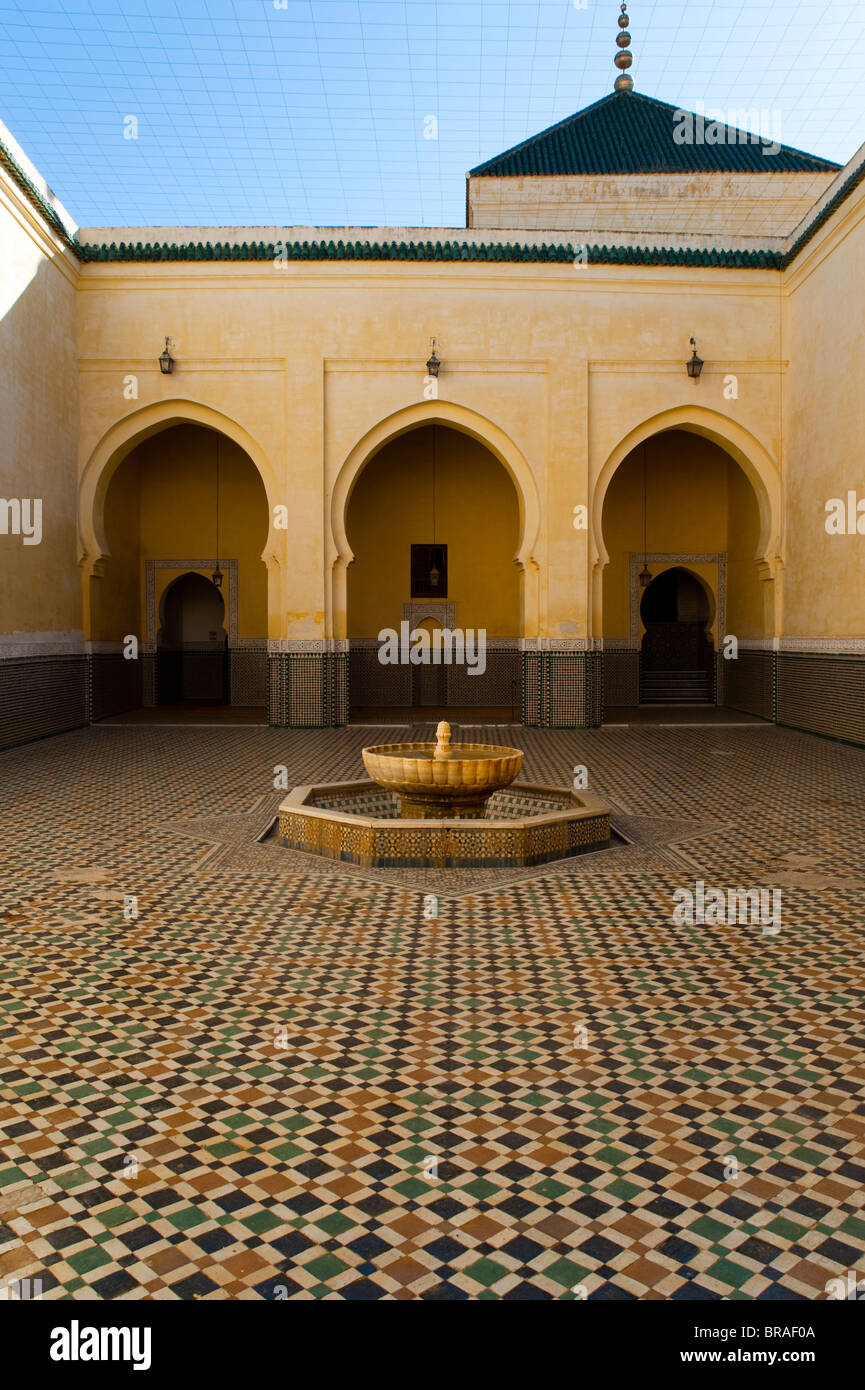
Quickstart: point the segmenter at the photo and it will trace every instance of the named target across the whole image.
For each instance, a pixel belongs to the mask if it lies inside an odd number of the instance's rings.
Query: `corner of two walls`
[[[83,640],[77,546],[76,498],[78,414],[76,291],[78,268],[75,258],[50,235],[5,172],[1,174],[5,199],[0,205],[0,243],[3,247],[3,275],[0,290],[0,354],[5,365],[0,380],[0,495],[11,505],[9,533],[0,535],[0,748],[83,726],[88,720],[88,684]],[[26,545],[22,527],[15,535],[16,517],[29,518],[35,541],[37,509],[41,510],[41,539]]]

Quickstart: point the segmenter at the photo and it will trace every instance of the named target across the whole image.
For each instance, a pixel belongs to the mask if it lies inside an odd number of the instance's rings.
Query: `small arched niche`
[[[228,636],[225,626],[225,603],[221,593],[211,580],[197,572],[189,571],[177,577],[164,591],[159,608],[160,623],[157,635],[159,704],[174,704],[182,701],[200,703],[225,703],[227,699],[227,648]]]

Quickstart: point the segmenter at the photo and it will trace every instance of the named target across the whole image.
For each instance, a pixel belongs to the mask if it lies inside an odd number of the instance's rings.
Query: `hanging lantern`
[[[427,374],[433,378],[438,378],[441,363],[436,354],[435,347],[436,345],[434,337],[431,341],[431,354],[426,363]]]
[[[211,580],[217,590],[221,589],[224,577],[219,565],[218,555],[219,545],[219,494],[220,472],[220,436],[217,431],[216,436],[216,482],[215,491],[216,533],[216,553],[215,568],[211,576]]]
[[[171,374],[174,364],[174,360],[169,351],[169,338],[165,337],[165,347],[158,360],[161,373],[166,374]]]
[[[442,560],[442,553],[440,548],[436,547],[431,550],[430,561],[429,580],[431,587],[438,587],[440,583],[441,575],[440,565]]]
[[[647,563],[647,444],[644,439],[642,447],[642,465],[643,499],[644,564],[639,576],[640,587],[645,590],[652,581],[652,576]]]
[[[689,377],[695,380],[699,380],[703,368],[704,362],[697,354],[695,338],[691,337],[690,342],[693,350],[691,359],[686,364],[686,369]]]

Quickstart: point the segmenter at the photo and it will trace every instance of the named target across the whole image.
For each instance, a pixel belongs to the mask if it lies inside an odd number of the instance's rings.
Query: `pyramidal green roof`
[[[684,112],[670,104],[632,91],[617,91],[469,171],[471,176],[654,174],[708,173],[837,172],[841,165],[785,146],[771,144],[740,128]]]

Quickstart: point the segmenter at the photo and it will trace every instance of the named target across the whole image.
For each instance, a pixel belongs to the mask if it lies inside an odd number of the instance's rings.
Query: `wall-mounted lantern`
[[[704,363],[697,353],[695,337],[690,337],[690,343],[693,350],[691,359],[686,364],[686,369],[689,376],[693,380],[698,381],[702,371]]]
[[[158,360],[161,373],[166,374],[171,374],[174,364],[174,360],[169,351],[169,338],[165,337],[165,347]]]
[[[426,363],[427,375],[433,378],[438,378],[441,363],[436,354],[436,341],[433,337],[431,340],[431,354]]]

